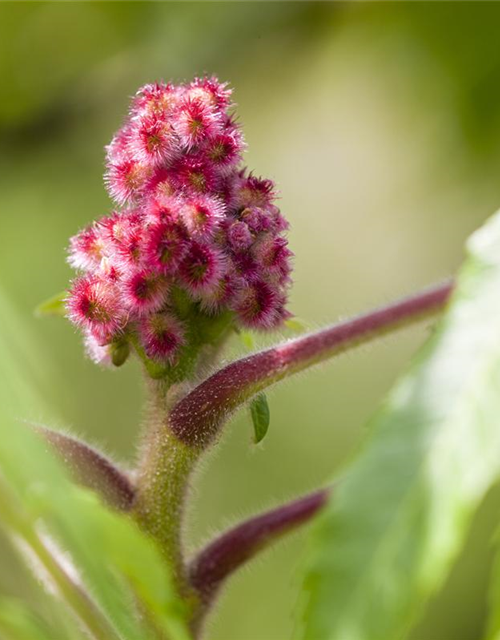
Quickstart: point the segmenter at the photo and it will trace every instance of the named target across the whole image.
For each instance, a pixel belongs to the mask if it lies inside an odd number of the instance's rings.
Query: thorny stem
[[[232,363],[212,375],[188,394],[173,408],[169,418],[169,428],[182,442],[203,449],[210,445],[219,433],[224,422],[234,410],[262,390],[287,377],[387,333],[416,322],[439,311],[447,301],[452,289],[452,282],[448,281],[404,299],[278,346],[247,357]]]
[[[269,546],[283,535],[310,521],[326,503],[330,494],[330,489],[322,489],[249,519],[222,534],[201,551],[191,562],[189,568],[190,582],[200,595],[200,604],[192,625],[195,632],[199,631],[205,616],[224,581],[241,566],[262,550]]]

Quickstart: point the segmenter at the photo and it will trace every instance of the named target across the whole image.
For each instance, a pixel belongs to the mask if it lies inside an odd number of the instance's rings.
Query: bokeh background
[[[11,383],[0,411],[10,406],[18,416],[70,427],[131,463],[134,457],[143,395],[139,367],[131,363],[118,372],[103,371],[84,359],[79,338],[66,320],[33,318],[36,304],[67,286],[71,273],[64,256],[69,236],[112,206],[103,186],[103,148],[121,122],[130,97],[139,85],[159,79],[185,80],[208,71],[232,83],[248,144],[247,164],[258,173],[278,181],[282,208],[291,223],[290,242],[296,254],[292,310],[311,327],[320,326],[453,274],[462,259],[464,238],[500,205],[500,3],[321,3],[309,2],[159,3],[12,3],[0,3],[0,332],[6,338],[0,366]],[[190,516],[190,538],[193,548],[218,530],[241,517],[325,483],[347,463],[360,440],[367,419],[429,330],[422,326],[384,340],[298,378],[271,393],[272,428],[262,446],[252,446],[249,418],[243,413],[233,420],[218,452],[210,457],[198,482]],[[209,640],[286,640],[294,628],[293,610],[299,586],[298,571],[306,542],[305,529],[235,577],[212,622]],[[500,502],[500,492],[493,491],[477,516],[465,551],[439,595],[430,603],[411,636],[413,640],[473,640],[481,636],[486,612],[485,602]],[[0,538],[0,591],[20,597],[35,597],[33,585],[4,540]],[[16,377],[7,367],[10,358],[17,365]],[[244,349],[235,341],[232,355]]]

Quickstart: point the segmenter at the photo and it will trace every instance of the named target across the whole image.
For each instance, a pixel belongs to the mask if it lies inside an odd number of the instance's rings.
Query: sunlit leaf
[[[38,305],[35,310],[35,315],[39,317],[46,316],[65,316],[66,312],[65,303],[67,292],[63,291],[51,297]]]
[[[284,324],[286,328],[294,333],[303,333],[308,329],[307,324],[304,320],[294,316],[294,317],[287,319]]]
[[[116,632],[116,637],[128,640],[158,638],[150,629],[150,623],[169,637],[175,639],[185,637],[180,607],[176,599],[164,564],[153,542],[144,536],[129,518],[106,509],[94,495],[71,484],[54,458],[45,451],[42,441],[26,427],[3,421],[0,425],[0,523],[23,549],[30,548],[30,554],[37,557],[40,565],[44,567],[43,548],[48,549],[63,566],[75,565],[69,572],[70,578],[75,571],[79,576],[75,583],[82,581]],[[71,596],[71,583],[68,588],[55,580],[54,585],[65,596]],[[42,572],[52,576],[50,566]],[[106,634],[100,637],[115,638],[112,634]]]
[[[239,331],[238,334],[242,343],[246,349],[250,351],[254,349],[255,349],[255,341],[254,336],[251,332],[247,331]]]
[[[490,600],[490,613],[488,623],[488,630],[486,636],[488,640],[500,640],[500,555],[497,550],[497,553],[491,573]],[[498,548],[500,541],[500,531],[497,531],[495,542]]]
[[[71,640],[87,640],[88,636],[84,635],[75,622],[67,619],[67,612],[61,607],[50,606],[49,616],[43,617],[21,602],[3,597],[0,601],[0,639],[5,640],[53,640],[58,637],[71,638]]]
[[[264,393],[260,393],[251,401],[250,410],[254,431],[254,441],[256,444],[262,441],[266,435],[270,424],[270,411],[266,396]]]
[[[30,333],[27,321],[23,315],[13,304],[0,286],[0,419],[4,416],[14,416],[18,418],[40,418],[40,412],[46,413],[53,409],[50,394],[50,386],[47,381],[58,384],[58,376],[51,366],[49,357],[43,345]],[[57,417],[52,413],[53,418]]]
[[[0,366],[0,524],[24,554],[26,549],[39,566],[44,564],[37,555],[47,553],[47,544],[55,563],[71,564],[109,624],[123,640],[156,638],[158,629],[170,639],[185,638],[181,612],[173,591],[165,565],[154,544],[141,533],[129,518],[107,510],[94,495],[73,485],[67,478],[61,466],[47,450],[45,443],[18,419],[46,410],[50,405],[43,391],[43,371],[48,372],[50,364],[40,345],[28,331],[23,319],[5,297],[0,295],[0,346],[2,354]],[[70,637],[63,630],[51,637]],[[140,609],[146,615],[141,618],[135,613]],[[105,632],[106,640],[116,637]],[[54,555],[54,548],[61,550]]]
[[[345,472],[329,505],[319,519],[313,534],[305,582],[300,637],[309,640],[388,640],[400,638],[421,610],[426,600],[442,583],[463,544],[473,514],[488,489],[500,474],[500,214],[496,214],[468,243],[468,255],[449,309],[431,338],[418,355],[409,371],[395,387],[369,426],[369,435],[359,454]]]

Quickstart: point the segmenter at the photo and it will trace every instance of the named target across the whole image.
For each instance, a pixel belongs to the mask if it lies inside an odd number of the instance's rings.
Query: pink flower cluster
[[[213,78],[202,78],[187,84],[153,84],[142,87],[133,100],[128,118],[107,149],[106,183],[110,194],[121,208],[96,222],[71,239],[69,263],[82,273],[74,282],[67,298],[68,317],[84,331],[88,352],[94,360],[101,361],[108,356],[107,345],[134,336],[149,359],[173,364],[180,347],[189,342],[185,322],[176,309],[173,291],[177,288],[187,293],[197,314],[211,317],[230,311],[234,318],[234,325],[266,330],[279,326],[288,315],[285,307],[291,272],[290,254],[284,234],[288,225],[274,202],[275,194],[273,182],[255,177],[239,167],[244,144],[242,134],[231,113],[231,90]]]

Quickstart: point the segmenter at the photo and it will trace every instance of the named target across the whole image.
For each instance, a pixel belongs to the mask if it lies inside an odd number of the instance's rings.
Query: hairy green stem
[[[199,449],[183,442],[169,429],[168,422],[169,413],[184,385],[199,375],[199,370],[211,366],[228,338],[232,334],[231,314],[224,314],[217,318],[208,318],[199,314],[189,322],[189,340],[177,365],[161,370],[154,366],[138,348],[138,353],[145,367],[148,398],[143,442],[140,453],[134,498],[133,513],[140,526],[158,542],[166,562],[172,569],[179,593],[186,600],[194,593],[187,578],[182,546],[183,509],[189,484],[189,478],[200,453]]]
[[[200,452],[182,442],[168,429],[166,418],[168,414],[174,389],[164,380],[148,380],[149,399],[145,429],[145,438],[140,457],[137,481],[137,487],[133,511],[140,526],[157,541],[167,564],[172,568],[178,591],[183,598],[189,597],[191,589],[188,585],[182,545],[182,532],[183,512],[188,486],[188,480]]]
[[[144,442],[140,457],[133,513],[140,526],[158,541],[167,565],[171,567],[179,594],[189,606],[194,621],[200,604],[200,589],[196,590],[188,573],[182,547],[182,523],[190,476],[200,456],[214,442],[224,423],[232,412],[258,392],[276,382],[358,345],[417,321],[440,310],[446,302],[452,289],[452,282],[447,282],[363,315],[232,363],[211,376],[188,393],[180,393],[183,383],[173,384],[175,377],[167,376],[160,379],[148,378],[149,402]],[[222,325],[218,338],[207,342],[213,354],[227,335],[227,325]],[[249,540],[247,547],[251,547],[254,540]],[[199,356],[203,351],[196,345]]]

